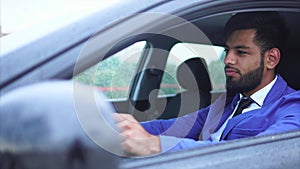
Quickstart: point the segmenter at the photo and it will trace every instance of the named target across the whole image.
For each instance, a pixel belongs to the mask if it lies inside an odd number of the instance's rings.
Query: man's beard
[[[242,75],[239,70],[238,72],[241,76],[240,79],[236,80],[232,79],[234,78],[230,76],[226,76],[226,84],[227,94],[230,95],[234,95],[237,93],[241,93],[248,92],[256,88],[262,81],[263,76],[264,64],[263,60],[262,60],[259,67],[258,68],[243,75]],[[227,65],[226,67],[228,67]]]

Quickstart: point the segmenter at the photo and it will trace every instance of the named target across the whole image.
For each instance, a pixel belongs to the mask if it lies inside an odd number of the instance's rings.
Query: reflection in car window
[[[134,76],[138,65],[138,61],[140,60],[143,50],[146,44],[145,40],[134,44],[122,50],[92,67],[86,70],[80,74],[74,77],[74,80],[90,85],[96,86],[98,90],[101,90],[108,98],[113,100],[117,99],[121,99],[128,98],[129,94],[129,87]]]
[[[225,76],[223,68],[224,68],[223,60],[225,56],[224,48],[219,46],[206,45],[202,44],[178,43],[171,49],[170,54],[167,61],[166,68],[162,81],[161,86],[160,92],[160,96],[164,95],[175,94],[180,92],[183,90],[178,83],[176,77],[176,72],[177,68],[181,63],[190,58],[199,57],[203,58],[206,62],[212,85],[212,90],[225,90]]]

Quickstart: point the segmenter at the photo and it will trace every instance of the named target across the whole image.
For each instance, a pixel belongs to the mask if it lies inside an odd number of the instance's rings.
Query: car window
[[[205,60],[207,65],[210,78],[212,85],[212,90],[225,90],[225,75],[223,70],[224,66],[223,60],[225,56],[224,48],[219,46],[207,45],[202,44],[182,43],[177,43],[171,50],[168,58],[164,75],[162,81],[159,95],[162,96],[171,95],[175,94],[184,90],[180,85],[177,80],[176,76],[176,72],[179,65],[186,60],[192,58],[196,57],[200,57]]]
[[[97,64],[81,73],[73,78],[76,81],[97,87],[97,89],[103,92],[108,98],[113,100],[122,99],[128,98],[129,94],[129,87],[134,76],[136,72],[135,72],[137,68],[139,59],[141,58],[142,52],[146,44],[145,40],[135,43],[128,47],[122,50]]]

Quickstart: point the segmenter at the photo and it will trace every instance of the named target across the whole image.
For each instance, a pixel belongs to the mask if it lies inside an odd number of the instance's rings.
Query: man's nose
[[[224,61],[225,65],[231,64],[235,64],[236,62],[236,56],[235,56],[233,51],[229,50],[226,55]]]

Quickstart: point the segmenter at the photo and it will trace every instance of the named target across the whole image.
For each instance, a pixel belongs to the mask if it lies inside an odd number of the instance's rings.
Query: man
[[[284,23],[280,17],[276,12],[261,12],[253,13],[243,13],[234,15],[227,23],[225,29],[226,49],[227,53],[224,60],[225,66],[227,96],[222,96],[214,103],[208,107],[182,117],[168,120],[157,120],[141,123],[137,122],[131,115],[125,114],[116,114],[115,117],[123,137],[122,146],[125,151],[131,155],[149,155],[161,152],[172,151],[206,145],[218,142],[253,136],[258,136],[299,129],[300,127],[300,93],[289,87],[280,75],[276,74],[275,69],[279,62],[283,48],[285,36],[284,29],[285,31]],[[243,108],[238,108],[241,104],[245,104]],[[245,101],[249,103],[246,106]]]

